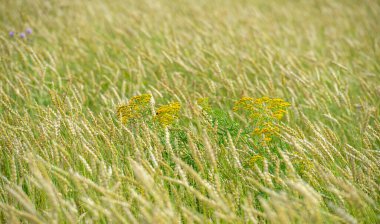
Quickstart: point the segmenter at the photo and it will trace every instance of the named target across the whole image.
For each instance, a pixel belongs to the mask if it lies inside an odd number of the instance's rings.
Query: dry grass
[[[151,1],[114,0],[48,1],[5,0],[0,5],[0,107],[0,222],[61,223],[283,223],[380,223],[380,36],[380,5],[378,1],[328,0],[268,1],[263,0]],[[252,127],[244,117],[232,111],[233,103],[242,96],[259,97],[265,96],[282,98],[291,103],[288,113],[278,126],[281,131],[271,146],[263,146],[244,131]],[[132,124],[123,124],[117,119],[116,108],[134,96],[146,93],[153,96],[147,117],[154,116],[157,107],[173,102],[181,102],[180,116],[176,124],[164,128],[147,118]],[[198,107],[195,99],[207,96],[215,112],[207,114]],[[8,30],[19,32],[30,26],[34,31],[26,40],[8,37]]]

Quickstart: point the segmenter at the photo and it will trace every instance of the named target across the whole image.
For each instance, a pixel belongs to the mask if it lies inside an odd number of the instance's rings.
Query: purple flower
[[[19,36],[21,36],[19,37],[23,39],[26,38],[26,34],[22,32],[22,34],[21,32]]]
[[[13,38],[15,34],[15,32],[14,31],[10,31],[9,34],[9,36]]]
[[[31,28],[27,28],[26,31],[27,36],[28,35],[32,34],[32,29]]]

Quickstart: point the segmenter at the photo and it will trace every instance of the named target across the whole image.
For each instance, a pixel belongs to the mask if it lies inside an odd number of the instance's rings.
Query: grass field
[[[156,0],[77,0],[1,0],[0,8],[0,223],[380,223],[380,2],[375,0],[272,0]]]

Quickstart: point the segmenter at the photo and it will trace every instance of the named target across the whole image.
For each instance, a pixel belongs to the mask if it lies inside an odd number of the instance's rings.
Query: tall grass
[[[26,222],[35,223],[267,223],[380,223],[380,36],[380,5],[378,1],[328,0],[267,1],[263,0],[149,1],[118,0],[44,1],[4,0],[0,5],[0,177],[0,221],[8,223]],[[258,98],[266,96],[284,99],[291,103],[287,114],[277,126],[280,130],[273,144],[266,146],[259,143],[247,130],[254,128],[247,118],[233,111],[233,103],[243,96]],[[135,95],[152,94],[150,109],[137,123],[122,123],[115,110]],[[157,107],[179,101],[181,109],[175,124],[164,126],[153,121]],[[208,97],[213,112],[206,113],[197,103],[197,98]],[[23,40],[17,35],[30,26],[34,32]],[[8,34],[9,30],[17,33],[12,39]]]

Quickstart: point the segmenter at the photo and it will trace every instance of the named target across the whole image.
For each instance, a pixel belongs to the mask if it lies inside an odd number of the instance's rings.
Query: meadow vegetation
[[[0,222],[9,223],[380,223],[380,2],[375,0],[356,1],[352,0],[217,0],[82,0],[78,1],[60,0],[2,0],[0,7]]]

